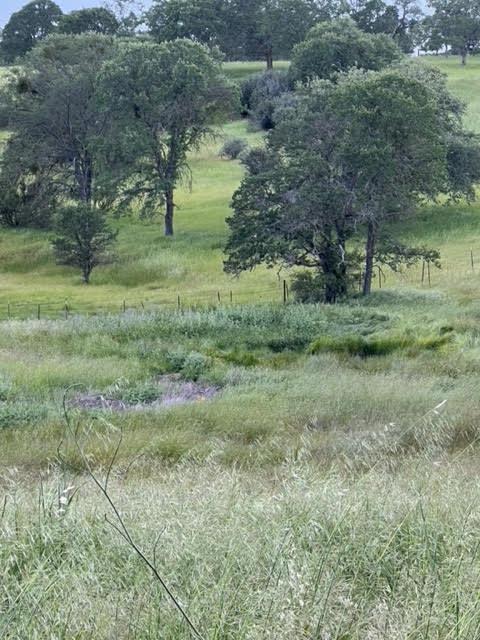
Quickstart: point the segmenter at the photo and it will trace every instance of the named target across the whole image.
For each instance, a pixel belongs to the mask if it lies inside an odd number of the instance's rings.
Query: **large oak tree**
[[[330,303],[346,295],[352,276],[358,269],[359,249],[362,242],[364,267],[363,290],[366,295],[370,292],[375,259],[385,259],[391,265],[395,251],[399,260],[422,254],[420,250],[411,251],[400,245],[397,238],[390,239],[387,248],[378,245],[388,223],[409,214],[422,201],[442,193],[472,196],[472,185],[480,178],[480,147],[478,139],[464,133],[460,123],[461,107],[448,93],[444,77],[432,69],[408,65],[378,72],[351,71],[338,77],[335,81],[317,81],[304,90],[296,105],[286,109],[268,138],[264,152],[256,152],[247,174],[233,200],[233,215],[229,220],[230,231],[225,269],[235,274],[260,264],[304,267],[316,270],[323,283],[325,300]]]

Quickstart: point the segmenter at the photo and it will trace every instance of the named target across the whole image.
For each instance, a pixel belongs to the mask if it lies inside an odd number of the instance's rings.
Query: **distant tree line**
[[[304,40],[308,32],[317,24],[349,16],[364,33],[385,35],[392,39],[403,52],[410,53],[417,47],[429,52],[448,51],[459,54],[465,65],[468,55],[478,51],[480,44],[480,0],[427,0],[433,13],[424,16],[416,0],[281,0],[154,0],[153,6],[146,11],[132,11],[132,0],[115,0],[110,8],[102,6],[74,11],[64,15],[54,0],[33,0],[11,16],[3,30],[0,51],[4,61],[9,63],[24,55],[36,44],[51,33],[78,34],[88,32],[112,35],[149,37],[157,42],[186,38],[220,50],[228,60],[248,60],[265,59],[268,70],[272,68],[275,59],[290,59],[295,46]]]

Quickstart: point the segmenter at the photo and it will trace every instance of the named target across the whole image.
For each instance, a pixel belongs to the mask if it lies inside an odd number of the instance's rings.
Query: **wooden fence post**
[[[68,304],[69,303],[65,302],[64,309],[65,316],[65,320],[67,320],[69,315],[69,309]]]
[[[37,319],[40,320],[41,316],[41,306],[39,303],[37,306]]]
[[[475,269],[474,265],[474,261],[473,248],[470,253],[471,261],[471,266],[473,272]]]
[[[285,304],[287,303],[288,293],[287,288],[287,284],[286,280],[283,280],[283,303]]]

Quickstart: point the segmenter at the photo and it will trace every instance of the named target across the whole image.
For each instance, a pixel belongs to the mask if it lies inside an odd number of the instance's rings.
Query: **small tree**
[[[13,13],[10,19],[2,31],[1,51],[6,62],[13,62],[16,58],[24,55],[40,41],[45,38],[56,29],[62,16],[62,12],[59,6],[51,0],[33,0],[17,12]]]
[[[116,240],[117,232],[112,230],[108,225],[104,214],[100,209],[80,204],[76,206],[64,208],[58,214],[55,227],[56,237],[52,243],[58,264],[77,267],[81,270],[83,282],[88,285],[93,268],[101,264],[106,264],[112,261],[112,256],[108,251]]]
[[[379,70],[400,59],[402,54],[399,48],[390,37],[384,34],[372,34],[361,31],[350,18],[343,18],[332,22],[324,22],[317,25],[308,33],[305,40],[294,48],[290,72],[293,79],[304,82],[316,78],[332,79],[337,73],[347,71],[352,68],[360,68],[366,70]]]

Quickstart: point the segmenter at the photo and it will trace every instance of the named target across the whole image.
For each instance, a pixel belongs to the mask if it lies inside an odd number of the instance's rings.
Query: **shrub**
[[[132,383],[125,379],[120,379],[107,390],[107,394],[113,398],[124,402],[131,405],[140,404],[148,404],[157,400],[161,394],[161,390],[158,385],[148,381]]]
[[[196,381],[207,371],[210,365],[210,359],[198,352],[190,352],[185,359],[181,372],[186,379]]]
[[[195,381],[205,373],[211,365],[211,361],[207,356],[195,351],[188,352],[183,350],[179,350],[175,351],[169,352],[166,355],[167,366],[170,372],[175,373],[179,373],[186,379]]]
[[[248,150],[248,146],[245,140],[238,138],[233,138],[226,140],[220,151],[220,157],[232,160],[238,159],[240,155]]]
[[[324,278],[321,274],[308,272],[304,272],[298,273],[292,278],[291,289],[293,295],[296,302],[305,303],[316,303],[323,302],[325,297],[325,289]]]
[[[253,123],[261,129],[266,130],[273,128],[274,124],[274,112],[279,98],[286,93],[291,91],[291,85],[287,71],[268,71],[260,74],[255,74],[246,79],[241,86],[241,102],[243,114],[250,117]]]

